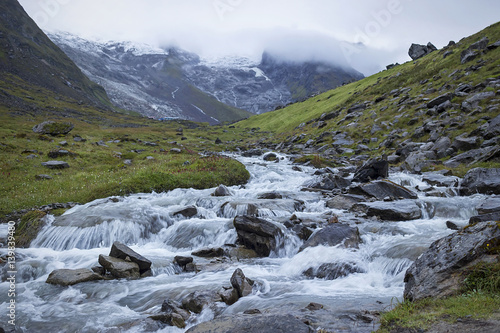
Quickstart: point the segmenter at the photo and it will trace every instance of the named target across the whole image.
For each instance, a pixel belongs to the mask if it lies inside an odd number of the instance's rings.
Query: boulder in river
[[[385,202],[378,201],[376,202],[371,202],[355,204],[352,208],[352,211],[365,213],[368,217],[377,217],[382,220],[393,221],[406,221],[418,219],[422,217],[422,212],[420,207],[416,204],[414,200],[399,200],[401,201]]]
[[[387,180],[380,180],[357,186],[349,188],[349,193],[353,194],[363,195],[381,200],[388,198],[392,200],[403,199],[416,199],[418,198],[417,194],[406,188],[402,186]]]
[[[326,207],[331,208],[342,210],[347,210],[351,209],[352,206],[357,203],[366,201],[365,197],[361,195],[347,194],[341,194],[337,195],[327,202]]]
[[[134,251],[127,246],[120,242],[115,241],[112,246],[110,251],[109,256],[125,260],[125,259],[129,258],[129,260],[135,263],[139,266],[140,273],[141,275],[150,270],[151,266],[151,261],[139,254]]]
[[[467,269],[481,262],[493,262],[497,260],[497,254],[490,249],[500,244],[500,229],[497,222],[482,222],[461,230],[434,242],[427,251],[420,256],[410,267],[407,271],[404,279],[405,285],[404,296],[406,300],[414,301],[429,297],[444,297],[452,295],[460,289]]]
[[[227,187],[223,185],[219,185],[216,189],[212,195],[213,196],[220,197],[227,196],[231,196],[231,192],[230,191]]]
[[[57,285],[65,286],[69,286],[84,282],[94,281],[103,279],[103,277],[90,269],[82,268],[84,269],[61,269],[55,270],[49,274],[46,283]]]
[[[328,225],[324,228],[319,230],[312,234],[306,242],[301,246],[300,251],[304,250],[305,248],[318,246],[321,245],[328,246],[332,247],[341,244],[347,248],[358,248],[361,240],[358,228],[353,228],[346,224],[336,223]]]
[[[351,185],[350,181],[337,175],[328,174],[321,175],[319,180],[307,185],[308,188],[316,189],[325,190],[331,191],[336,189],[341,190]]]
[[[355,263],[339,262],[341,263],[326,263],[321,265],[316,269],[311,267],[302,273],[309,278],[318,278],[328,280],[333,280],[338,278],[347,276],[347,275],[364,271],[358,267]]]
[[[233,223],[238,235],[238,241],[248,248],[254,250],[259,256],[268,256],[272,251],[276,250],[277,245],[276,238],[284,236],[280,227],[272,222],[252,216],[235,216]]]
[[[358,182],[363,183],[367,182],[381,178],[388,178],[388,171],[389,165],[386,159],[381,160],[370,160],[362,166],[356,170],[353,178],[353,182]]]
[[[192,255],[200,257],[211,258],[216,257],[220,257],[224,256],[224,249],[220,248],[205,248],[192,252],[191,255]]]
[[[239,297],[244,297],[250,295],[252,292],[254,282],[246,277],[243,272],[240,268],[237,268],[230,279],[232,287],[237,291]]]
[[[214,303],[216,296],[213,292],[194,291],[196,292],[191,293],[185,297],[182,301],[182,308],[189,311],[196,313],[201,313],[204,307]]]
[[[489,194],[500,194],[500,168],[475,168],[468,171],[460,184],[460,195],[466,196],[476,194],[474,193]]]
[[[99,264],[104,267],[106,271],[110,272],[113,277],[118,278],[136,279],[140,278],[139,265],[133,262],[109,256],[99,255]]]

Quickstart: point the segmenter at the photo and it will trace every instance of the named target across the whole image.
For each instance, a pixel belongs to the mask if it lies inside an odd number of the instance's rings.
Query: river
[[[294,170],[286,155],[278,163],[266,162],[259,158],[237,157],[251,173],[251,180],[244,186],[231,186],[232,197],[212,197],[213,190],[177,189],[167,193],[137,194],[125,197],[106,198],[72,208],[60,217],[49,216],[47,225],[33,242],[29,249],[17,249],[16,302],[16,325],[19,332],[183,332],[200,322],[214,318],[214,309],[206,308],[201,314],[192,316],[186,329],[171,327],[158,328],[145,321],[147,317],[158,313],[165,299],[180,300],[194,290],[216,290],[228,285],[235,268],[241,268],[247,277],[259,282],[252,295],[246,296],[231,306],[219,305],[221,315],[237,314],[249,309],[257,309],[265,313],[282,313],[303,314],[318,328],[343,332],[371,332],[377,325],[358,319],[361,311],[383,311],[400,301],[403,293],[405,270],[432,242],[453,232],[446,227],[446,221],[451,220],[460,226],[465,226],[484,196],[458,197],[447,189],[448,197],[428,197],[418,190],[427,187],[420,176],[400,173],[391,174],[389,179],[417,192],[424,218],[406,222],[386,222],[358,217],[350,212],[326,208],[326,199],[321,193],[300,191],[304,185],[316,177],[312,168],[302,166],[300,171]],[[340,222],[358,227],[363,241],[358,249],[318,246],[298,252],[303,242],[284,227],[285,235],[281,249],[272,253],[270,257],[219,261],[195,257],[195,262],[202,270],[197,273],[181,273],[173,261],[175,255],[190,256],[194,250],[236,243],[237,235],[232,223],[234,217],[247,211],[246,203],[256,200],[259,194],[275,191],[289,198],[301,200],[306,204],[303,211],[295,212],[289,200],[274,200],[273,204],[258,210],[262,218],[282,221],[295,214],[297,218],[309,221],[324,221],[333,214],[338,215]],[[96,267],[99,254],[108,255],[113,241],[120,241],[153,262],[153,276],[137,280],[119,280],[82,283],[69,287],[56,286],[44,283],[54,269]],[[333,280],[307,278],[302,273],[309,268],[332,262],[353,263],[363,271]],[[8,284],[4,267],[0,291],[0,317],[6,318]],[[198,213],[190,219],[172,214],[188,206],[196,206]],[[303,309],[311,302],[323,304],[323,309],[309,314]],[[0,248],[0,255],[6,255],[6,248]],[[228,201],[236,204],[222,206]],[[5,224],[0,232],[6,234]]]

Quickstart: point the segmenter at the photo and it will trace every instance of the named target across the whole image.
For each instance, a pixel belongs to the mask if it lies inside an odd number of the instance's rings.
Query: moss
[[[20,248],[28,247],[32,240],[35,239],[38,233],[44,225],[42,219],[47,213],[38,210],[34,210],[27,213],[22,217],[20,222],[16,229],[16,246]]]

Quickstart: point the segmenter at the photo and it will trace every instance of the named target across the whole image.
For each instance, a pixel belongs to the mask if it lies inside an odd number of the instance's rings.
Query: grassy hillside
[[[268,133],[266,141],[276,143],[285,141],[295,135],[303,134],[296,144],[304,143],[312,139],[317,147],[331,144],[333,140],[331,135],[323,135],[329,132],[333,133],[340,131],[347,134],[354,143],[347,148],[355,149],[362,143],[369,146],[371,155],[393,152],[401,142],[410,139],[419,142],[426,142],[429,138],[428,134],[418,138],[412,138],[416,130],[424,125],[434,115],[426,114],[426,104],[435,97],[454,91],[463,82],[475,87],[482,84],[489,78],[498,78],[500,74],[500,47],[462,65],[460,55],[468,46],[484,37],[488,37],[491,44],[500,39],[500,22],[489,27],[477,34],[462,40],[455,45],[432,53],[418,60],[409,62],[381,72],[364,79],[327,92],[301,103],[297,103],[280,110],[259,115],[237,123],[236,127],[247,128],[257,128]],[[467,114],[460,110],[460,105],[467,97],[456,96],[451,100],[453,107],[433,119],[452,119],[442,132],[452,139],[459,135],[470,132],[500,113],[499,109],[495,106],[498,99],[498,95],[481,102],[482,109]],[[388,146],[378,147],[390,134],[394,136],[394,142]],[[348,110],[357,104],[363,104],[367,107],[359,113]],[[322,123],[320,117],[325,114],[332,116]],[[493,87],[480,88],[484,91],[499,91]],[[445,52],[453,52],[445,57]]]

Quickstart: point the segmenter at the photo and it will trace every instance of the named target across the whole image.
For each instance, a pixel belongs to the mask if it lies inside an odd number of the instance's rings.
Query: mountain
[[[372,156],[387,155],[390,163],[407,171],[416,172],[444,168],[452,169],[458,167],[465,169],[475,166],[490,167],[500,164],[500,22],[472,36],[463,39],[456,43],[452,42],[441,50],[436,50],[417,60],[393,67],[356,82],[335,89],[279,110],[255,116],[234,125],[238,128],[257,128],[269,134],[259,136],[258,140],[264,147],[296,154],[310,154],[338,163],[362,162]],[[255,141],[240,149],[255,148]]]
[[[174,49],[165,50],[153,48],[149,46],[124,42],[92,42],[67,33],[49,34],[50,38],[64,50],[75,62],[89,78],[100,84],[105,88],[114,104],[122,108],[133,110],[147,116],[155,118],[179,118],[215,124],[221,122],[232,122],[250,116],[249,112],[227,105],[219,101],[213,96],[202,91],[186,79],[183,67],[200,62],[196,55]]]
[[[29,104],[25,99],[21,99],[16,95],[20,90],[35,91],[41,89],[75,101],[80,104],[85,104],[104,109],[110,109],[112,105],[108,98],[104,89],[87,78],[68,56],[53,43],[27,14],[17,0],[5,0],[0,2],[0,104],[28,108]]]
[[[169,117],[178,117],[193,120],[215,122],[214,118],[221,121],[231,121],[250,116],[244,110],[254,113],[263,113],[355,80],[362,78],[361,74],[352,69],[344,69],[324,63],[297,63],[281,61],[265,53],[260,63],[244,57],[229,57],[214,59],[204,59],[194,54],[173,47],[165,50],[128,42],[98,42],[86,40],[67,33],[48,34],[52,40],[61,47],[90,78],[104,86],[115,104],[156,118]]]

